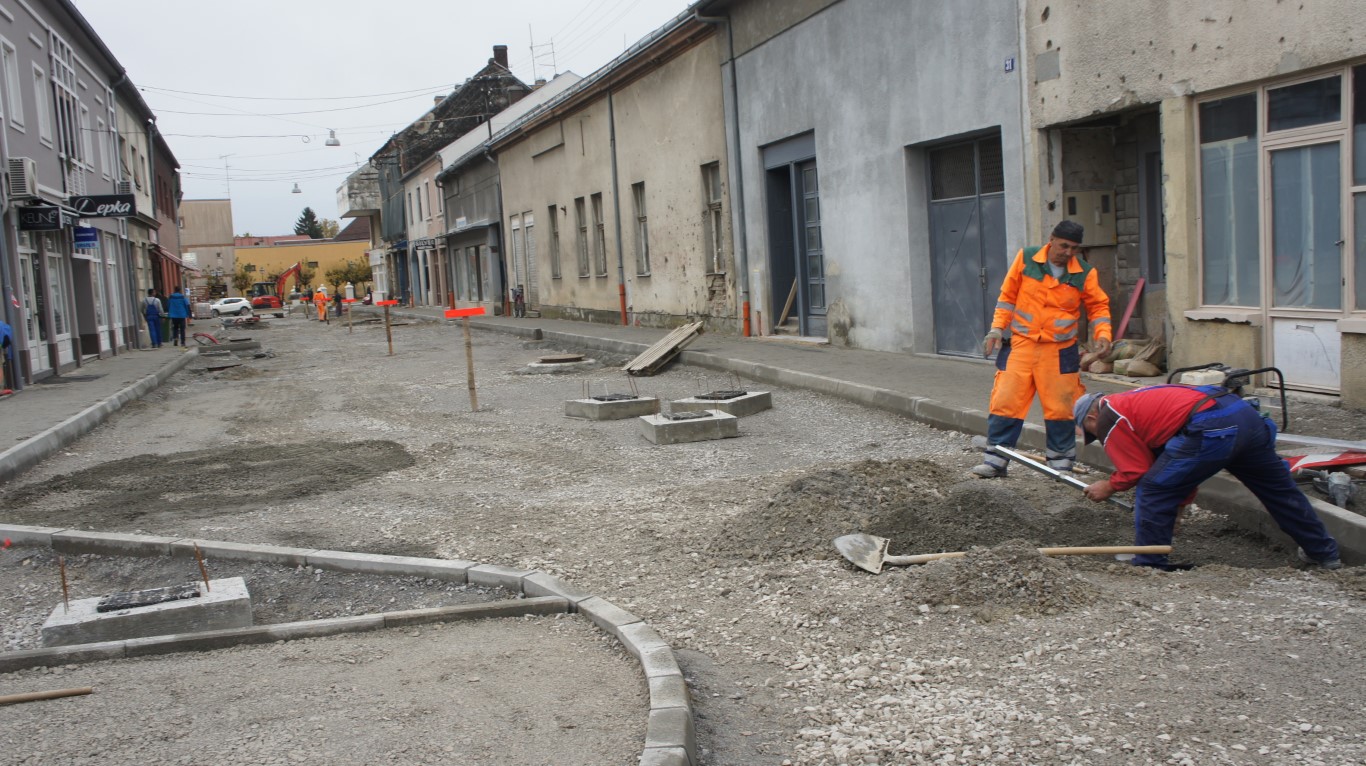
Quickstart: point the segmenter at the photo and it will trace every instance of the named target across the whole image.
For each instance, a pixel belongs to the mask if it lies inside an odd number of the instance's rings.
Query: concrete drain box
[[[625,419],[655,413],[659,410],[659,400],[655,397],[643,397],[626,394],[610,394],[606,395],[565,401],[565,416],[600,421]]]
[[[736,391],[718,391],[678,400],[671,403],[671,410],[675,412],[693,412],[716,410],[738,417],[748,416],[772,408],[771,392]]]
[[[43,646],[60,646],[252,626],[252,614],[249,594],[243,577],[210,580],[208,590],[200,583],[70,601],[69,609],[59,603],[42,626],[41,634]]]
[[[663,445],[738,437],[738,417],[715,410],[707,410],[702,412],[679,412],[668,415],[660,414],[645,415],[639,418],[642,435],[654,444]]]

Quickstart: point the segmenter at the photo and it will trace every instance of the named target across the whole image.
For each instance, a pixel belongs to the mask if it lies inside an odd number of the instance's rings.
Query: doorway
[[[929,216],[936,352],[947,355],[981,357],[980,340],[989,328],[999,290],[1010,264],[1010,253],[1006,251],[1004,181],[1000,135],[993,135],[929,150]]]
[[[766,213],[768,222],[770,294],[772,299],[773,333],[796,334],[807,337],[826,337],[828,298],[819,175],[815,156],[814,134],[808,134],[764,148],[765,169]]]

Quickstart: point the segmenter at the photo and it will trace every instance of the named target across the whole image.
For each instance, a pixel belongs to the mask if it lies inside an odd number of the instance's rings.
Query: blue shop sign
[[[98,249],[99,230],[94,227],[78,226],[74,228],[75,236],[75,249]]]

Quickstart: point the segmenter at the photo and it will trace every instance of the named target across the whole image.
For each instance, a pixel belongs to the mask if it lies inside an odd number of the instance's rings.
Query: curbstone
[[[201,541],[193,539],[181,539],[171,543],[171,555],[175,557],[193,557],[196,543],[206,562],[212,559],[243,561],[254,563],[264,563],[300,566],[305,564],[307,555],[315,551],[311,549],[293,548],[279,546],[211,541]]]
[[[641,618],[600,597],[594,596],[577,603],[577,610],[597,626],[615,637],[618,641],[622,641],[621,629],[625,626],[642,622]]]
[[[682,677],[682,671],[672,650],[667,644],[646,649],[638,658],[647,679],[675,676]]]
[[[0,673],[8,673],[35,667],[39,667],[125,658],[125,641],[109,641],[97,643],[16,651],[0,653]]]
[[[64,528],[59,528],[17,525],[6,525],[0,524],[0,539],[10,539],[14,545],[35,545],[45,547],[52,547],[52,535],[61,532]]]
[[[505,566],[489,564],[481,564],[467,568],[467,580],[469,584],[507,589],[520,594],[523,590],[523,579],[536,570],[521,570]]]
[[[639,660],[647,651],[661,647],[668,648],[668,645],[654,629],[644,622],[638,622],[623,626],[619,630],[618,639],[629,652]]]
[[[51,534],[51,545],[54,551],[65,553],[80,553],[144,557],[163,556],[170,556],[172,542],[176,542],[181,538],[114,533],[102,533],[73,530],[65,530]]]
[[[270,635],[270,640],[293,640],[334,635],[345,633],[377,630],[384,627],[384,618],[381,613],[348,617],[334,618],[262,626]]]
[[[370,554],[341,551],[318,550],[310,552],[305,560],[306,565],[335,571],[396,576],[410,576],[431,578],[461,583],[467,582],[467,572],[476,563],[463,560],[442,560],[380,554]]]
[[[565,583],[557,578],[539,570],[521,579],[524,594],[529,597],[555,596],[567,600],[570,605],[570,612],[577,611],[577,605],[581,602],[594,597],[591,593]]]
[[[386,627],[396,627],[477,619],[570,613],[572,604],[565,599],[557,597],[538,597],[490,603],[420,609],[381,613]]]
[[[642,755],[639,766],[691,766],[687,751],[682,748],[647,748]]]
[[[695,731],[689,710],[682,708],[651,709],[648,719],[645,746],[647,750],[653,748],[681,748],[687,753],[696,753]]]
[[[686,708],[691,710],[691,701],[686,682],[681,675],[665,675],[648,678],[650,709],[677,708]]]

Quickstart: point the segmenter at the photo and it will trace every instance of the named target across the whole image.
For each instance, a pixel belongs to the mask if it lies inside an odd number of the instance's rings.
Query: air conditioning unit
[[[117,181],[116,193],[120,195],[127,195],[135,193],[134,192],[133,182],[127,180]]]
[[[37,185],[37,170],[36,163],[33,159],[25,157],[13,157],[8,160],[9,177],[8,182],[8,190],[10,198],[29,198],[38,196]]]

